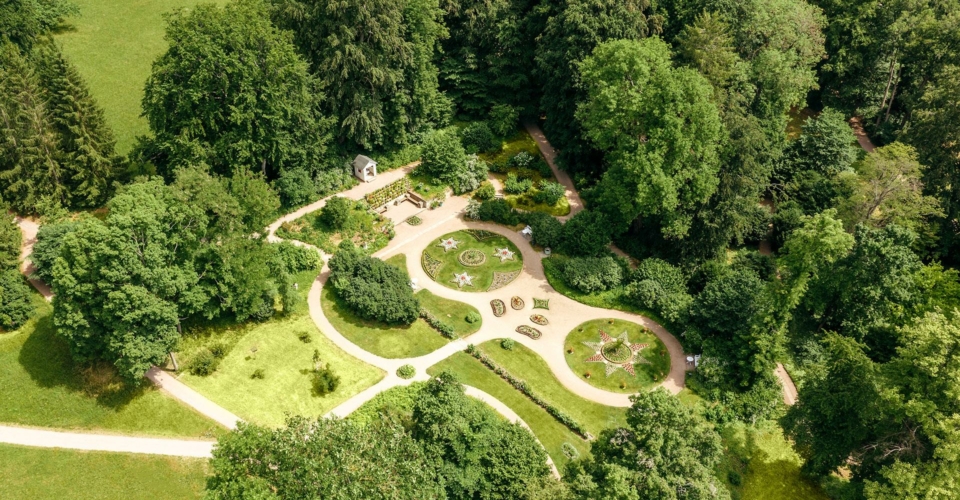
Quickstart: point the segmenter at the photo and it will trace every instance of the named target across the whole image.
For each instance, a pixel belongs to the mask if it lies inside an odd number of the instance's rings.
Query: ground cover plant
[[[165,436],[212,437],[222,431],[219,426],[150,385],[134,388],[126,384],[108,367],[85,369],[73,362],[66,343],[55,334],[50,305],[34,293],[37,313],[19,330],[0,335],[0,387],[0,422],[30,426],[96,430]]]
[[[615,392],[630,393],[647,390],[660,381],[669,373],[670,359],[665,346],[653,333],[637,324],[620,320],[598,319],[585,322],[573,329],[567,336],[564,343],[566,360],[570,369],[598,388]],[[595,344],[601,342],[601,330],[614,339],[626,332],[630,344],[647,345],[634,353],[634,357],[630,357],[631,345],[615,345],[611,341],[604,345],[603,358],[592,361],[587,360],[597,357],[597,348],[593,345],[588,346],[584,343]],[[603,363],[603,359],[613,363],[622,363],[632,358],[635,376],[622,369],[616,369],[607,375],[606,370],[608,363]]]
[[[44,449],[0,444],[0,470],[4,500],[27,500],[65,498],[78,499],[125,500],[134,496],[162,500],[201,499],[209,470],[207,460],[203,459],[158,456],[152,455],[81,451],[57,449]]]
[[[517,276],[522,268],[522,254],[513,243],[503,236],[490,237],[485,234],[482,240],[465,231],[457,231],[443,235],[441,238],[430,242],[423,251],[422,260],[425,270],[435,281],[453,289],[482,292],[501,287]],[[471,278],[469,285],[459,286],[452,281],[456,275],[461,275],[465,273]],[[480,264],[474,264],[481,259],[470,260],[471,265],[464,265],[461,259],[472,258],[479,253],[485,257]],[[498,249],[507,249],[507,254],[501,258],[497,253]],[[442,246],[442,242],[448,242],[446,247]]]
[[[334,254],[342,241],[350,241],[371,254],[385,247],[395,234],[392,221],[381,215],[370,212],[366,203],[352,201],[339,223],[323,218],[324,210],[312,212],[292,221],[282,224],[276,233],[280,238],[297,240],[316,246],[328,254]],[[329,201],[344,198],[332,197]]]

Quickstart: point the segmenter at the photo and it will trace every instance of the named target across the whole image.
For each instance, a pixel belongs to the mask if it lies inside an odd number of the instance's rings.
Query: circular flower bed
[[[470,267],[476,267],[484,264],[486,260],[486,256],[482,251],[475,249],[466,249],[458,255],[458,260],[462,265]]]
[[[409,364],[405,364],[398,368],[396,373],[400,378],[405,379],[410,379],[416,374],[416,370],[413,366]]]
[[[505,305],[503,301],[499,299],[495,299],[490,302],[493,312],[496,317],[500,317],[504,315],[506,311],[505,309]]]
[[[517,332],[527,336],[535,340],[541,337],[541,332],[535,328],[525,325],[521,325],[516,328]]]
[[[523,309],[525,304],[523,300],[523,299],[518,296],[513,296],[511,299],[511,307],[515,310],[519,310]]]
[[[530,316],[531,323],[532,322],[538,325],[544,326],[548,324],[548,322],[547,318],[542,315],[538,314],[534,314]]]
[[[630,348],[627,344],[618,342],[611,342],[603,345],[601,349],[601,355],[609,361],[613,363],[624,363],[631,359],[632,353]]]
[[[417,216],[412,216],[405,220],[409,225],[413,226],[417,226],[422,224],[422,219]]]

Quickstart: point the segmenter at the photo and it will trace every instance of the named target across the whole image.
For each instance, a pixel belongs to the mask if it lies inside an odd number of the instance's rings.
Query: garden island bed
[[[317,247],[329,254],[334,253],[340,242],[349,239],[359,247],[366,247],[365,251],[370,254],[384,248],[394,236],[393,222],[389,218],[369,212],[366,202],[350,200],[352,205],[341,228],[332,228],[322,219],[320,210],[312,212],[290,222],[283,223],[276,233],[279,238],[297,240]]]
[[[421,255],[421,263],[426,274],[443,285],[456,290],[479,292],[495,290],[507,285],[519,276],[523,266],[521,253],[517,247],[505,237],[488,231],[464,230],[446,234],[430,242]]]
[[[635,323],[614,319],[597,319],[580,324],[569,333],[565,340],[565,355],[569,368],[592,385],[601,389],[621,393],[633,393],[649,389],[666,378],[670,368],[670,358],[665,346],[652,332]]]

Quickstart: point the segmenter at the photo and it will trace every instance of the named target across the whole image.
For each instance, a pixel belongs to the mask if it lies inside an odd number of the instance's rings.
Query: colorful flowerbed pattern
[[[422,219],[417,216],[412,216],[405,220],[409,225],[414,226],[418,226],[422,224]]]
[[[441,239],[437,245],[444,249],[444,253],[452,249],[456,249],[460,242],[451,237],[452,238]]]
[[[437,274],[442,266],[442,262],[432,257],[426,253],[422,253],[422,265],[424,270],[432,279],[436,280]]]
[[[380,207],[401,196],[411,188],[411,182],[405,177],[373,192],[366,195],[365,199],[370,206],[375,209]]]
[[[493,312],[496,317],[502,317],[506,312],[505,303],[499,299],[495,299],[490,302]]]
[[[462,265],[470,267],[476,267],[486,263],[486,256],[482,251],[475,249],[466,249],[458,255],[458,260]]]
[[[540,331],[532,327],[525,325],[521,325],[516,328],[517,332],[527,336],[535,340],[540,338],[542,335]]]
[[[515,310],[520,310],[524,308],[525,304],[523,300],[523,299],[518,296],[513,296],[511,299],[511,307]]]
[[[503,287],[507,285],[513,281],[520,274],[519,270],[511,272],[494,272],[493,277],[493,281],[487,291],[493,291]]]
[[[490,231],[475,229],[468,229],[463,231],[471,235],[479,241],[481,241],[495,237],[499,234]]]
[[[460,274],[455,273],[452,282],[456,284],[460,288],[467,286],[473,286],[472,279],[474,278],[466,273],[468,272],[458,273]]]
[[[508,260],[514,260],[514,252],[509,250],[508,248],[497,248],[494,253],[494,257],[500,258],[501,263]]]
[[[548,321],[546,317],[542,315],[538,314],[534,314],[530,316],[530,321],[538,325],[544,326],[548,324]]]
[[[541,299],[533,298],[534,304],[533,308],[536,309],[538,308],[543,309],[549,310],[549,299]]]
[[[628,334],[624,332],[617,338],[612,337],[600,329],[600,342],[582,342],[588,347],[594,350],[595,354],[589,357],[584,361],[591,362],[600,362],[605,364],[605,371],[607,376],[620,368],[635,376],[634,363],[650,363],[646,359],[637,355],[637,353],[648,346],[648,344],[633,344],[629,342]]]

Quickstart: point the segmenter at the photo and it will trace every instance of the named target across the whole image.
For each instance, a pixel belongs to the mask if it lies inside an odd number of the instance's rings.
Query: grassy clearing
[[[503,141],[501,150],[496,153],[482,153],[477,156],[488,164],[505,162],[524,150],[535,157],[542,157],[538,146],[536,142],[525,129],[522,128],[517,130],[516,134]]]
[[[414,191],[427,200],[444,200],[449,187],[448,185],[428,175],[413,172],[407,176],[411,182]]]
[[[504,198],[512,207],[520,210],[536,212],[542,212],[557,217],[569,215],[571,209],[567,197],[561,197],[555,205],[548,205],[544,203],[536,203],[533,198],[536,189],[522,195],[505,195]]]
[[[397,386],[382,392],[353,412],[346,418],[363,426],[381,419],[383,414],[394,411],[404,415],[411,415],[417,398],[422,390],[426,387],[426,382],[416,382],[407,386]]]
[[[68,59],[75,65],[88,84],[92,93],[104,110],[107,122],[116,135],[118,151],[125,154],[132,148],[136,136],[149,134],[147,120],[140,116],[144,85],[150,73],[153,61],[167,49],[167,43],[164,39],[165,24],[162,15],[178,8],[189,8],[210,0],[164,0],[158,1],[136,0],[132,1],[114,0],[74,0],[80,9],[80,15],[67,21],[71,27],[56,37]],[[223,0],[211,0],[222,5]]]
[[[506,238],[499,235],[479,241],[472,235],[463,231],[457,231],[445,235],[438,239],[430,242],[424,250],[424,254],[441,263],[435,274],[431,276],[436,282],[453,289],[463,291],[485,291],[494,283],[494,272],[508,273],[522,269],[522,255],[518,248]],[[460,263],[458,257],[467,250],[476,250],[482,252],[486,258],[482,265],[476,266],[466,266]],[[466,286],[459,288],[452,280],[455,274],[466,272],[472,277],[472,286]],[[506,248],[515,253],[513,259],[502,262],[493,254],[497,248]],[[439,245],[439,241],[451,238],[459,242],[457,248],[446,251]],[[427,270],[428,275],[432,274]]]
[[[135,389],[118,382],[110,370],[82,370],[73,364],[67,345],[55,334],[51,306],[37,295],[37,314],[18,331],[0,335],[0,422],[33,426],[96,430],[176,437],[212,437],[223,431],[219,426],[156,389],[147,382]]]
[[[356,202],[342,230],[336,230],[328,226],[320,220],[320,211],[309,213],[293,221],[283,223],[276,233],[280,238],[298,240],[316,246],[328,254],[333,254],[341,242],[348,239],[358,246],[362,247],[366,245],[367,253],[373,253],[385,247],[394,236],[393,224],[391,220],[380,215],[371,213],[367,210],[365,202]]]
[[[651,332],[640,325],[630,322],[614,319],[597,319],[582,323],[572,330],[565,339],[565,355],[568,366],[593,386],[609,391],[630,394],[649,389],[664,379],[670,368],[670,358],[663,343]],[[619,369],[606,376],[604,363],[584,361],[595,354],[595,350],[583,342],[600,342],[600,329],[615,338],[626,331],[630,343],[650,345],[637,353],[650,363],[635,363],[634,367],[636,375],[632,376],[623,369]],[[586,373],[592,374],[589,378],[584,377]],[[624,345],[621,350],[629,348]]]
[[[821,488],[801,475],[800,469],[802,461],[784,437],[781,429],[772,423],[751,427],[744,424],[734,424],[726,426],[722,432],[728,459],[720,468],[719,475],[729,481],[729,475],[742,474],[742,484],[738,486],[727,484],[730,489],[739,492],[741,500],[825,500],[829,498]]]
[[[202,497],[209,468],[206,460],[131,454],[32,448],[0,444],[0,489],[5,500],[65,499],[78,500],[125,500],[139,498],[179,500]]]

